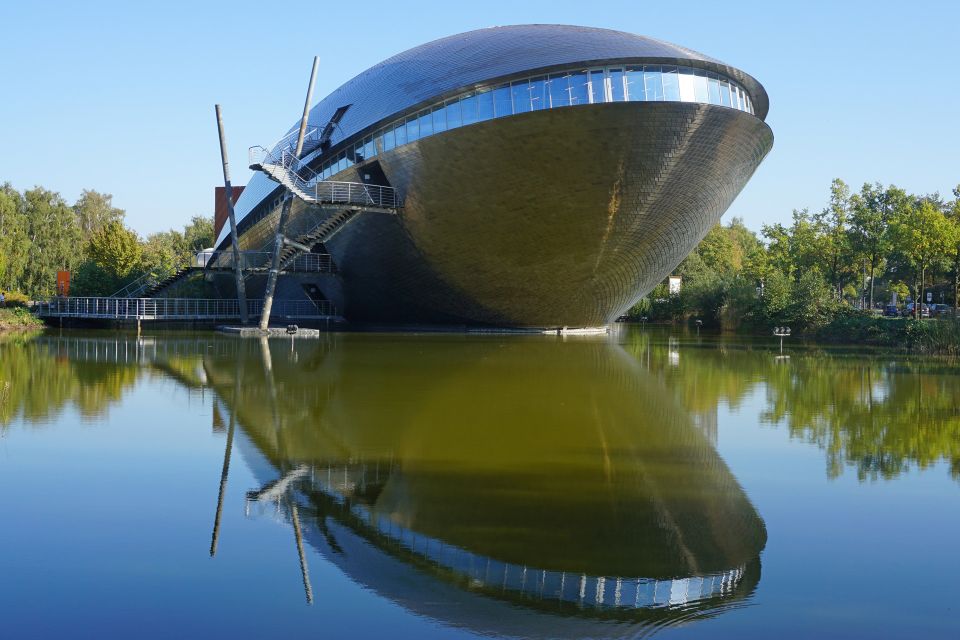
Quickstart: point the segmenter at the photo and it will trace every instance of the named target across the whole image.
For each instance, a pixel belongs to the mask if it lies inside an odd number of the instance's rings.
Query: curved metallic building
[[[611,30],[558,25],[523,25],[478,30],[441,39],[396,55],[347,82],[310,110],[310,125],[321,128],[338,119],[329,142],[302,158],[320,179],[390,185],[400,190],[405,204],[397,215],[365,213],[314,251],[331,253],[339,270],[335,276],[290,276],[278,290],[280,297],[305,297],[308,287],[332,301],[349,321],[371,323],[446,323],[529,327],[598,326],[621,314],[671,272],[723,214],[772,147],[773,135],[764,121],[769,105],[763,86],[744,72],[691,50],[649,38]],[[271,249],[283,188],[258,172],[236,203],[243,249]],[[334,212],[297,201],[291,215],[291,230],[311,228]],[[217,246],[225,248],[229,236],[225,228]]]

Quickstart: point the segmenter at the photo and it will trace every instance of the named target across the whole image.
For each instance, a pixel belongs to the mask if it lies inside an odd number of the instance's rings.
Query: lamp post
[[[773,335],[780,338],[780,353],[783,354],[783,341],[785,337],[789,337],[791,335],[791,331],[790,327],[775,327],[773,331]]]

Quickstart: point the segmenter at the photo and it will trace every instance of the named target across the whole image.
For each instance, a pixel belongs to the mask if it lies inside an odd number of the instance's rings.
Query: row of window
[[[632,101],[660,101],[693,102],[718,105],[754,113],[752,101],[746,91],[735,82],[719,74],[701,69],[669,65],[637,65],[565,72],[519,80],[492,88],[468,92],[395,122],[325,162],[321,167],[318,178],[325,179],[353,165],[407,143],[444,131],[490,119],[538,110],[593,103]]]

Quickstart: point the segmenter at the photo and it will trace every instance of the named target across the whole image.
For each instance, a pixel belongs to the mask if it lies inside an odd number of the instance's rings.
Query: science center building
[[[276,165],[263,161],[235,205],[242,251],[272,252],[283,198],[294,193],[285,235],[330,268],[284,270],[277,285],[277,299],[323,302],[352,323],[489,325],[511,327],[593,327],[609,323],[662,281],[715,225],[772,147],[766,91],[752,76],[712,58],[666,42],[613,30],[555,25],[523,25],[478,30],[430,42],[387,59],[341,86],[309,110],[309,133],[300,155],[290,162],[300,123],[266,154]],[[356,206],[356,198],[318,197],[345,186],[379,195],[370,207]],[[229,258],[230,227],[220,226],[216,259],[222,267]],[[266,276],[255,275],[246,281],[250,298],[263,294]],[[384,204],[381,187],[390,187],[395,199]],[[223,273],[221,291],[231,285]]]

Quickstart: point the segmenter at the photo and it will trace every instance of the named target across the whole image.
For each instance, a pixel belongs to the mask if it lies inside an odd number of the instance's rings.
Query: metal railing
[[[58,298],[36,303],[34,310],[38,316],[52,318],[78,318],[124,320],[226,320],[239,318],[239,304],[237,300],[170,298],[129,298],[78,297],[74,298]],[[270,318],[322,318],[336,315],[336,309],[330,301],[317,302],[304,300],[288,301],[281,300],[274,303]],[[263,309],[263,300],[247,300],[247,308],[249,316],[259,316]]]
[[[147,273],[110,295],[109,298],[125,298],[138,296],[150,287],[162,280],[170,274],[158,276],[151,273]]]
[[[279,140],[269,149],[259,146],[250,147],[249,152],[250,165],[261,164],[265,161],[270,164],[277,164],[284,153],[292,155],[295,151],[299,128],[295,128]],[[304,140],[304,149],[315,149],[320,139],[322,132],[319,127],[309,127],[305,133]],[[258,150],[255,155],[254,150]]]
[[[332,258],[329,254],[323,254],[305,253],[299,255],[291,261],[284,265],[284,270],[293,272],[316,273],[330,273],[336,270]]]
[[[283,271],[318,273],[331,273],[336,271],[331,254],[302,253],[283,265]],[[260,251],[240,251],[240,265],[242,271],[259,271],[269,269],[273,256],[272,252]],[[219,270],[233,270],[234,260],[232,251],[226,249],[209,268]]]
[[[394,209],[400,207],[400,202],[396,189],[392,187],[350,182],[328,181],[321,181],[316,183],[315,187],[316,201],[323,203],[363,205]]]
[[[288,188],[305,201],[326,204],[349,204],[394,209],[403,205],[394,187],[340,181],[318,180],[317,174],[297,157],[292,146],[286,142],[282,141],[269,150],[261,146],[250,147],[248,151],[250,167],[258,167],[271,178]]]

